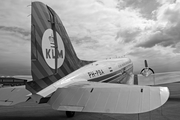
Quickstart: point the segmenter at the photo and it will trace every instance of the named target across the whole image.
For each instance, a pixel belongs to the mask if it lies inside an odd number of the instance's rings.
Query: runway
[[[77,120],[85,120],[83,119],[90,120],[138,120],[139,117],[139,120],[179,120],[180,116],[180,97],[173,97],[166,103],[162,106],[162,107],[150,112],[141,114],[126,115],[124,114],[108,114],[88,113],[76,113],[74,117],[72,118],[66,118],[65,112],[61,111],[57,111],[52,109],[51,108],[49,105],[45,104],[38,105],[30,101],[30,102],[18,104],[19,105],[4,107],[6,106],[0,106],[0,120],[51,120],[64,120],[68,119]]]

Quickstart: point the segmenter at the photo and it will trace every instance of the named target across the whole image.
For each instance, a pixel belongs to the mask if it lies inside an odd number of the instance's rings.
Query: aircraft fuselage
[[[128,58],[113,58],[115,59],[110,59],[102,60],[89,64],[73,72],[61,79],[51,85],[45,89],[37,93],[40,95],[45,96],[51,93],[52,93],[58,88],[64,87],[77,82],[82,81],[101,82],[110,83],[129,84],[133,84],[132,81],[134,81],[130,79],[133,71],[133,66],[132,61]]]

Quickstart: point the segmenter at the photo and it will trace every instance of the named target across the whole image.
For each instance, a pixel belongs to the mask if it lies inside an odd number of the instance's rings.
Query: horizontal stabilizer
[[[19,103],[24,102],[30,97],[26,96],[31,93],[29,91],[25,89],[25,86],[17,86],[15,87],[6,87],[0,88],[0,105],[6,106],[10,105],[14,105]]]
[[[49,102],[53,109],[57,110],[70,111],[88,112],[107,113],[119,113],[126,114],[141,113],[150,111],[155,109],[163,105],[167,100],[169,96],[169,91],[167,87],[156,87],[144,86],[128,85],[116,84],[100,83],[96,83],[88,82],[83,85],[76,85],[65,88],[59,88],[52,96]]]

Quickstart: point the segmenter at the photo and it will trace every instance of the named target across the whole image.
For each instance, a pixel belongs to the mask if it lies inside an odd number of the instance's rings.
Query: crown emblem
[[[52,48],[56,47],[55,46],[54,38],[52,34],[51,35],[50,37],[49,35],[49,40]]]
[[[50,37],[49,35],[49,39],[50,43],[54,43],[54,38],[52,34],[51,35]]]

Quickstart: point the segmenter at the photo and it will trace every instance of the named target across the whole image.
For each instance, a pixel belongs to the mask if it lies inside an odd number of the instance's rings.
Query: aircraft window
[[[93,63],[91,64],[97,66],[99,64],[93,64]]]
[[[90,92],[92,92],[94,88],[92,88]]]
[[[113,72],[112,68],[110,66],[109,68],[110,72]]]

